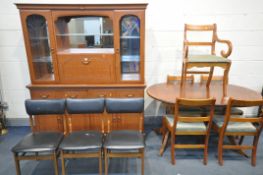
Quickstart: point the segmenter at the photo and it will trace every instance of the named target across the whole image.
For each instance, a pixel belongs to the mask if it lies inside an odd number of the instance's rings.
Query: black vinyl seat
[[[65,159],[78,158],[88,158],[95,157],[99,158],[99,173],[102,174],[102,142],[103,134],[98,131],[73,131],[69,135],[65,137],[60,145],[61,154],[62,168],[62,174],[65,175],[66,173],[65,163]],[[104,98],[96,98],[92,99],[67,99],[66,102],[67,110],[68,114],[72,114],[72,118],[74,121],[74,114],[103,114],[105,102]],[[91,115],[87,115],[87,117],[89,116]]]
[[[33,116],[36,115],[44,117],[47,115],[63,115],[65,111],[65,99],[54,99],[50,100],[26,100],[25,105],[27,113],[30,117],[30,122],[33,133],[27,135],[17,144],[11,149],[14,155],[16,170],[17,175],[20,175],[21,173],[19,161],[22,160],[45,160],[50,159],[54,161],[55,175],[58,175],[57,158],[58,154],[57,150],[60,143],[63,138],[63,133],[55,132],[34,132],[34,128],[33,125],[34,121]]]
[[[120,150],[135,149],[140,149],[144,148],[145,144],[144,143],[144,139],[143,134],[137,131],[121,130],[123,131],[113,131],[107,135],[107,138],[104,144],[104,147],[108,149],[116,149]]]
[[[105,139],[104,145],[105,165],[105,175],[109,174],[108,173],[108,159],[111,158],[122,157],[137,158],[141,158],[142,163],[141,166],[141,174],[144,174],[144,149],[145,145],[144,136],[140,131],[126,130],[118,130],[116,131],[112,131],[108,133]],[[143,116],[144,106],[144,99],[142,98],[109,98],[107,99],[106,100],[106,111],[109,113],[115,114],[124,113],[141,113]]]
[[[76,131],[71,133],[63,140],[63,141],[60,146],[60,149],[66,151],[70,151],[74,150],[75,151],[79,151],[91,149],[101,149],[102,147],[102,134],[96,131]]]
[[[31,133],[26,136],[14,147],[12,149],[13,152],[18,152],[16,153],[23,152],[33,152],[31,153],[40,152],[50,152],[55,151],[58,147],[59,144],[63,137],[64,136],[60,133],[54,132],[39,132],[35,133]]]

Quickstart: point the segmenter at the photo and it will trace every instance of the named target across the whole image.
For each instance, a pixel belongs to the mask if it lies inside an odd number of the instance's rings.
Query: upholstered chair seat
[[[76,131],[72,133],[64,139],[59,148],[65,151],[69,151],[71,150],[78,151],[94,149],[100,149],[102,146],[102,137],[103,137],[102,133],[95,131]]]
[[[200,63],[198,62],[202,63],[206,62],[207,63],[216,63],[218,62],[223,63],[221,62],[225,63],[223,62],[230,63],[231,61],[232,60],[226,59],[226,58],[214,55],[189,55],[188,58],[188,62],[196,63]]]
[[[229,122],[226,129],[226,132],[252,132],[252,133],[256,132],[256,127],[250,122]],[[224,116],[215,115],[213,119],[213,123],[216,124],[217,127],[220,128],[223,126],[224,122]],[[231,116],[231,118],[247,118],[244,116],[240,116],[236,115],[238,116]]]
[[[63,137],[63,135],[62,133],[52,132],[38,132],[34,133],[31,133],[25,136],[23,140],[22,140],[16,145],[12,148],[12,151],[16,153],[27,152],[27,153],[31,152],[35,153],[36,152],[51,152],[56,150]]]
[[[120,130],[122,131],[113,131],[107,135],[104,145],[105,148],[113,150],[114,149],[122,150],[122,149],[126,150],[135,149],[139,149],[144,148],[145,144],[144,143],[144,137],[142,133],[138,131],[124,130]]]
[[[205,122],[177,122],[176,129],[176,131],[187,132],[194,131],[205,132],[206,130],[207,129],[205,124],[203,123]],[[174,122],[174,115],[166,115],[165,118],[168,122],[171,127],[173,126]]]

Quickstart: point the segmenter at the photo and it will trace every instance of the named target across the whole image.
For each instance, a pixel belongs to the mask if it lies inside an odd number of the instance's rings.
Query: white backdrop
[[[220,38],[232,40],[233,45],[233,52],[230,58],[232,62],[229,79],[231,84],[235,84],[242,85],[260,92],[263,84],[263,1],[261,0],[199,0],[167,0],[163,1],[157,0],[149,0],[146,12],[146,71],[145,73],[147,86],[160,82],[165,82],[167,74],[180,74],[184,23],[201,24],[217,23],[218,27],[218,34]],[[3,86],[4,98],[9,104],[8,118],[22,118],[27,117],[24,108],[24,100],[30,97],[28,91],[25,87],[30,81],[23,39],[19,14],[14,4],[14,0],[1,0],[0,11],[0,65],[1,77]],[[146,115],[157,115],[160,110],[156,108],[156,103],[146,95]]]

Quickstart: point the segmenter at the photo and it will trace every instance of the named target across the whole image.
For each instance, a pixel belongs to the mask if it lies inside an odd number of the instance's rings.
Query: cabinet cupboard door
[[[143,118],[142,114],[113,114],[110,119],[110,122],[111,126],[110,130],[136,130],[143,131]]]
[[[88,84],[107,83],[113,83],[115,80],[114,68],[115,64],[114,55],[109,54],[97,55],[93,54],[89,55],[59,55],[58,57],[59,67],[59,71],[61,82],[62,83],[80,83],[78,84],[84,83]]]
[[[63,117],[62,115],[49,115],[47,116],[35,116],[35,125],[34,127],[35,131],[53,131],[64,132]]]
[[[115,41],[116,45],[115,50],[117,61],[116,65],[119,71],[117,74],[117,80],[122,83],[132,83],[130,82],[144,83],[144,25],[145,27],[144,20],[144,15],[145,17],[144,11],[128,11],[123,10],[121,11],[115,10],[115,30],[116,28]]]
[[[57,66],[55,56],[56,58],[55,49],[55,42],[53,32],[53,25],[51,17],[51,13],[49,10],[33,11],[29,10],[25,10],[21,12],[21,18],[26,48],[32,83],[53,83],[58,81],[58,73],[56,67]]]
[[[34,127],[35,131],[58,131],[62,132],[64,131],[63,116],[61,115],[48,115],[46,116],[34,116]],[[31,89],[30,91],[32,100],[33,99],[51,99],[58,98],[58,96],[57,96],[59,91],[53,90],[34,89]]]

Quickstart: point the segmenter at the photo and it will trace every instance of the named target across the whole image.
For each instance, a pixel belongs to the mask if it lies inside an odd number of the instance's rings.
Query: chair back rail
[[[109,113],[143,113],[144,109],[144,99],[142,98],[107,98],[106,101],[106,111]]]
[[[66,100],[66,106],[68,115],[69,114],[87,114],[98,113],[102,113],[104,112],[105,100],[104,98],[98,98],[80,99],[74,99],[70,98]]]

